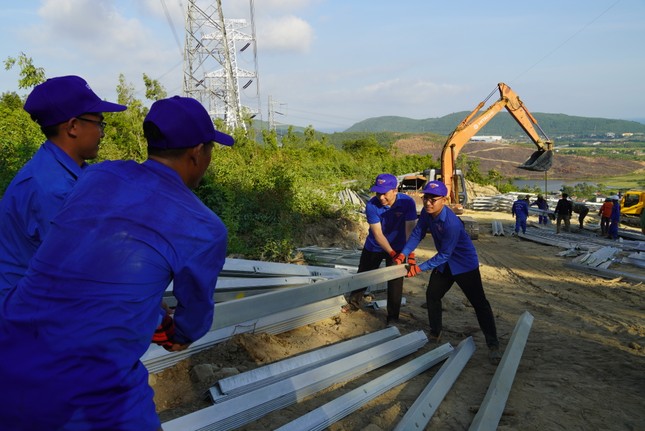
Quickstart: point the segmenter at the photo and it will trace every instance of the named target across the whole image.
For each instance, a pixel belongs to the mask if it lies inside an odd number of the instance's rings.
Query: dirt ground
[[[518,170],[518,166],[527,160],[536,148],[532,146],[521,146],[505,142],[479,142],[463,146],[461,153],[471,160],[477,160],[479,164],[479,172],[485,175],[493,168],[505,177],[539,180],[544,178],[544,173],[524,170]],[[589,157],[557,153],[548,174],[550,179],[570,179],[582,182],[582,180],[594,182],[601,181],[604,176],[620,172],[624,174],[631,173],[641,175],[645,170],[645,163],[635,160],[628,160],[599,157]],[[402,154],[415,154],[420,155],[431,154],[435,160],[439,160],[445,141],[434,141],[428,136],[419,135],[399,139],[395,144],[396,149]]]
[[[490,228],[492,220],[513,223],[509,213],[467,212],[480,222],[480,236],[475,242],[479,255],[485,290],[495,314],[501,346],[505,348],[520,315],[527,310],[534,316],[534,322],[498,430],[645,430],[645,286],[641,283],[605,279],[572,270],[563,265],[569,258],[558,256],[560,249],[508,236],[492,236]],[[232,373],[241,372],[319,347],[385,328],[385,311],[365,309],[348,315],[343,314],[278,335],[257,334],[239,336],[150,377],[150,381],[156,393],[155,399],[162,422],[208,406],[204,392],[219,379]],[[483,398],[496,368],[488,362],[486,346],[473,311],[456,284],[444,298],[444,341],[456,345],[469,335],[473,336],[477,349],[425,429],[442,430],[467,430]],[[330,427],[331,431],[392,430],[441,366],[437,366],[389,391]],[[269,414],[239,429],[253,431],[272,430],[437,346],[428,344],[416,353],[347,383],[334,386],[297,404]],[[402,334],[428,329],[426,309],[422,308],[429,273],[405,280],[404,293],[407,303],[403,308],[399,328]],[[196,383],[191,380],[190,371],[196,364],[212,364],[215,372],[212,378]],[[426,238],[417,252],[419,262],[433,255],[432,239]],[[376,299],[385,299],[385,292],[376,293]]]

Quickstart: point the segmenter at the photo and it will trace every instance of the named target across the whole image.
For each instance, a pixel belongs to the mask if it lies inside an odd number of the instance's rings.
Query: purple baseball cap
[[[397,179],[394,175],[388,174],[381,174],[376,177],[374,184],[370,189],[370,191],[378,193],[385,193],[398,187],[398,183]]]
[[[165,149],[174,148],[188,148],[196,146],[202,143],[214,141],[223,145],[230,146],[234,145],[234,139],[229,135],[216,130],[209,114],[198,100],[187,97],[175,96],[170,98],[159,100],[153,103],[144,121],[154,123],[164,136],[158,140],[148,140],[148,146]]]
[[[447,189],[444,183],[440,181],[431,181],[426,184],[423,189],[423,194],[429,194],[437,196],[442,196],[442,197],[447,195]]]
[[[94,93],[86,81],[80,77],[71,75],[51,78],[35,87],[27,98],[23,109],[29,113],[32,119],[42,127],[58,124],[85,113],[119,112],[126,110],[126,106],[102,100]]]

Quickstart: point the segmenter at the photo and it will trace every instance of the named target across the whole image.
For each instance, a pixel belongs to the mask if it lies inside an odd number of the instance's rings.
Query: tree
[[[497,170],[496,169],[492,169],[488,171],[488,179],[491,183],[491,184],[495,185],[498,190],[500,189],[500,183],[503,178],[502,174]]]
[[[143,79],[146,90],[145,97],[149,100],[156,101],[167,97],[167,93],[164,87],[160,84],[158,80],[153,79],[149,78],[144,72]]]
[[[465,174],[465,178],[470,181],[474,182],[478,184],[484,184],[484,178],[481,173],[479,169],[480,161],[479,159],[471,159],[466,161],[467,169]]]
[[[125,111],[117,113],[106,113],[105,117],[108,125],[105,130],[105,135],[102,140],[99,155],[99,160],[132,159],[143,162],[147,157],[147,145],[143,136],[142,124],[148,110],[143,104],[141,100],[136,99],[134,87],[126,82],[125,76],[121,73],[117,87],[117,102],[128,107]],[[162,88],[159,89],[164,92]]]
[[[13,178],[22,167],[34,154],[44,139],[39,127],[22,108],[22,99],[15,93],[4,93],[0,98],[0,132],[0,194],[1,196]]]
[[[45,73],[45,69],[41,67],[36,67],[33,63],[32,58],[21,52],[18,58],[8,57],[5,61],[5,70],[11,70],[17,63],[20,69],[19,75],[21,77],[18,82],[18,87],[22,89],[29,89],[45,81],[46,80]]]

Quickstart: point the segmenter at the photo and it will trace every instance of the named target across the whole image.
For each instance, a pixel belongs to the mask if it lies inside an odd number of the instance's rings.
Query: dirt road
[[[480,221],[480,238],[476,241],[486,293],[495,313],[502,349],[506,346],[517,320],[524,311],[529,311],[535,318],[498,430],[643,430],[645,426],[645,285],[630,282],[602,279],[564,267],[566,259],[557,255],[559,249],[508,236],[499,237],[489,234],[492,219],[511,223],[510,214],[472,212],[472,216]],[[233,368],[242,371],[292,355],[385,327],[385,310],[362,310],[348,315],[344,314],[276,336],[257,334],[231,340],[151,377],[162,422],[209,405],[203,398],[205,389]],[[456,285],[444,298],[444,341],[456,345],[469,335],[473,336],[477,349],[425,429],[467,430],[496,370],[487,360],[487,350],[472,309]],[[392,430],[440,367],[436,366],[421,375],[381,396],[329,428],[334,431],[367,430]],[[409,357],[343,385],[337,385],[298,404],[270,414],[239,429],[256,431],[274,429],[407,361]],[[402,309],[401,334],[427,328],[427,313],[421,306],[425,301],[425,288],[429,275],[423,274],[405,281],[404,294],[408,303]],[[189,377],[189,370],[198,363],[212,363],[218,370],[210,382],[192,383]],[[433,254],[432,240],[426,239],[417,251],[419,262]],[[432,350],[433,345],[427,345],[413,356]],[[383,291],[376,299],[386,298]]]

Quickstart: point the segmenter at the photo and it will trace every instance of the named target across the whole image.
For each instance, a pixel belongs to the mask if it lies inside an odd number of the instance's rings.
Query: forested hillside
[[[604,135],[608,133],[618,134],[627,133],[645,133],[645,124],[633,121],[573,116],[562,114],[534,113],[539,125],[549,137],[556,138],[563,135],[575,135],[579,136]],[[423,133],[430,132],[443,135],[449,135],[470,112],[463,111],[436,118],[421,119],[417,120],[403,117],[391,116],[369,118],[353,125],[345,132],[381,132],[385,131],[411,133]],[[481,131],[481,135],[500,135],[506,138],[526,135],[508,112],[503,111],[493,118]]]

